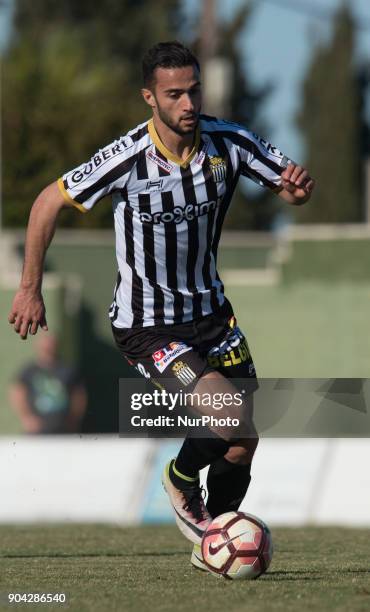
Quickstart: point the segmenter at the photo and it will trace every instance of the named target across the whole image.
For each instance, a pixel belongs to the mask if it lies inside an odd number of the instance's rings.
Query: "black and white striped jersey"
[[[207,315],[220,309],[224,301],[224,287],[216,269],[217,251],[223,221],[239,176],[244,175],[265,186],[275,189],[280,186],[282,172],[289,160],[274,146],[237,124],[207,116],[201,115],[193,149],[186,160],[180,160],[169,151],[160,140],[152,120],[138,126],[116,141],[100,150],[87,162],[66,173],[58,182],[64,197],[85,213],[107,194],[111,193],[116,235],[116,251],[119,271],[112,304],[109,313],[113,325],[119,328],[129,328],[182,323]]]

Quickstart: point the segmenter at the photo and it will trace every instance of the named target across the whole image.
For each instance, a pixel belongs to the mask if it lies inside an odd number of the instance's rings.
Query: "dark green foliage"
[[[31,3],[27,0],[17,0],[13,41],[3,61],[3,148],[4,166],[3,181],[4,223],[8,226],[18,226],[26,223],[32,202],[42,188],[57,178],[66,170],[86,160],[98,149],[121,135],[147,117],[147,109],[140,100],[141,74],[140,58],[145,50],[160,39],[175,38],[174,27],[180,18],[179,0],[160,0],[154,3],[149,0],[110,0],[100,3],[46,0]],[[104,202],[90,215],[83,216],[69,211],[61,216],[61,224],[101,227],[112,225],[110,203]]]
[[[92,4],[90,0],[40,0],[32,4],[27,0],[17,0],[13,39],[3,61],[3,221],[6,226],[21,226],[26,224],[32,203],[40,190],[67,170],[85,161],[97,150],[148,117],[148,109],[140,99],[141,75],[140,59],[147,48],[159,40],[179,38],[188,33],[180,8],[180,0],[108,0]],[[222,25],[219,52],[230,59],[233,69],[229,118],[259,132],[257,110],[269,88],[254,90],[245,73],[239,49],[239,38],[247,23],[251,13],[249,6],[241,8],[230,22]],[[277,207],[278,201],[267,192],[247,202],[243,191],[237,190],[231,211],[226,219],[226,227],[266,229]],[[96,207],[93,214],[85,215],[69,210],[62,213],[60,223],[65,226],[108,227],[112,225],[111,207],[108,199]]]
[[[307,147],[307,167],[317,182],[314,199],[310,205],[297,212],[297,220],[308,222],[358,222],[363,220],[361,197],[361,153],[360,138],[361,126],[359,88],[354,65],[354,24],[348,5],[343,5],[335,16],[334,29],[331,41],[327,46],[320,46],[316,48],[310,67],[303,86],[303,105],[298,121],[304,135]]]

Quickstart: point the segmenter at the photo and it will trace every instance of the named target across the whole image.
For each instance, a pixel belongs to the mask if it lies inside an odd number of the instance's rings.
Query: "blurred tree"
[[[317,181],[314,199],[310,205],[296,211],[296,220],[302,222],[328,222],[335,223],[363,221],[363,214],[361,198],[361,155],[360,136],[361,130],[360,95],[354,62],[354,23],[348,4],[343,4],[335,15],[333,36],[328,46],[319,46],[315,52],[303,86],[303,105],[298,118],[298,123],[303,132],[307,147],[307,167]]]
[[[241,124],[253,131],[258,132],[261,136],[266,135],[268,129],[259,122],[259,109],[265,98],[270,92],[272,88],[271,84],[261,87],[257,87],[252,84],[240,50],[240,38],[242,34],[246,30],[254,8],[252,3],[245,4],[236,10],[232,18],[228,21],[219,22],[216,17],[216,1],[209,0],[204,2],[199,38],[192,43],[198,55],[204,62],[211,60],[215,57],[227,60],[229,67],[228,71],[230,80],[228,93],[225,97],[222,117]],[[264,189],[258,188],[246,191],[245,183],[250,180],[242,178],[243,186],[240,182],[234,194],[232,204],[225,219],[224,227],[228,229],[269,229],[273,219],[279,208],[279,203],[274,196]],[[208,96],[212,98],[212,91]]]
[[[109,0],[93,4],[88,0],[39,0],[35,4],[25,0],[17,0],[13,40],[3,60],[3,157],[5,169],[3,181],[3,210],[4,224],[8,226],[25,225],[32,202],[39,191],[66,170],[84,161],[97,149],[125,132],[147,117],[146,106],[140,103],[141,70],[140,59],[145,50],[160,39],[172,39],[176,37],[176,28],[181,21],[180,0],[157,0],[156,4],[148,0]],[[92,215],[83,216],[83,227],[109,227],[113,224],[109,202],[101,202]],[[82,216],[68,211],[61,215],[61,224],[67,226],[82,226]]]
[[[360,95],[360,102],[361,130],[361,154],[366,159],[370,157],[370,62],[366,62],[359,68],[357,79]]]
[[[240,35],[247,27],[253,11],[253,4],[248,4],[240,7],[231,21],[220,26],[219,47],[219,54],[228,59],[232,67],[232,72],[229,105],[229,112],[227,118],[238,123],[263,136],[268,132],[268,126],[262,124],[259,117],[259,110],[266,97],[271,93],[272,85],[268,84],[258,88],[251,83],[239,46]],[[231,207],[225,219],[224,228],[242,230],[269,230],[276,215],[280,209],[280,201],[267,190],[262,188],[248,191],[239,183],[234,195]],[[246,182],[250,179],[241,179]]]
[[[271,91],[272,87],[271,84],[258,88],[252,84],[248,74],[247,66],[244,65],[244,59],[240,51],[239,43],[242,32],[248,27],[248,23],[252,16],[253,12],[253,5],[248,4],[239,8],[231,20],[220,25],[219,44],[218,54],[230,61],[232,67],[231,74],[232,73],[229,103],[229,119],[247,126],[253,126],[254,131],[259,131],[259,109],[265,98]]]

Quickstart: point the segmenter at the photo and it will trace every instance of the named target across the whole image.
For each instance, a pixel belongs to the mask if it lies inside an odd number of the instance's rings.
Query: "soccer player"
[[[179,42],[162,42],[149,49],[143,60],[143,98],[152,110],[152,118],[98,151],[92,158],[47,187],[37,198],[31,211],[26,240],[24,268],[20,287],[14,299],[9,321],[22,338],[37,332],[38,327],[47,330],[41,287],[44,256],[52,238],[58,213],[63,207],[74,206],[85,214],[106,195],[111,193],[116,234],[118,277],[109,313],[114,337],[121,354],[147,378],[168,391],[186,390],[196,398],[206,393],[219,397],[234,396],[237,389],[231,379],[256,380],[256,373],[245,336],[239,328],[216,268],[217,250],[224,218],[240,175],[246,176],[272,190],[291,205],[304,204],[310,197],[315,183],[305,169],[290,160],[271,144],[238,124],[201,114],[201,85],[198,59]],[[237,510],[249,486],[251,464],[258,438],[253,422],[253,394],[249,394],[240,406],[223,405],[223,416],[239,414],[245,430],[211,428],[206,438],[187,435],[177,457],[164,468],[163,481],[181,531],[195,544],[191,562],[204,569],[199,546],[202,535],[212,518],[224,512]],[[199,471],[209,465],[206,506],[199,483]],[[200,415],[205,408],[195,398],[192,409]]]

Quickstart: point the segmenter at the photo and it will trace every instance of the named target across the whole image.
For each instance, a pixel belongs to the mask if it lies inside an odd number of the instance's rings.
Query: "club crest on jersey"
[[[209,162],[210,168],[215,182],[223,182],[226,178],[226,161],[222,157],[214,156],[209,156]]]
[[[182,361],[177,361],[171,368],[176,377],[180,380],[184,386],[189,385],[192,381],[196,379],[196,375],[194,371],[190,367],[188,364]]]
[[[166,368],[175,358],[184,353],[193,349],[182,342],[171,342],[166,346],[152,354],[155,366],[161,374]]]

